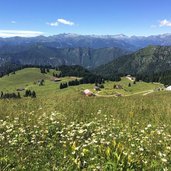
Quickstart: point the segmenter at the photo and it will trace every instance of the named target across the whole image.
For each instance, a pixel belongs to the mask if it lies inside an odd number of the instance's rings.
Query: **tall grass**
[[[23,98],[19,100],[0,100],[0,115],[1,135],[0,133],[1,149],[0,170],[138,170],[171,170],[171,94],[165,92],[150,94],[146,96],[135,96],[114,98],[90,97],[85,97],[78,91],[75,92],[68,89],[54,94],[50,94],[45,97],[40,97],[36,99]]]

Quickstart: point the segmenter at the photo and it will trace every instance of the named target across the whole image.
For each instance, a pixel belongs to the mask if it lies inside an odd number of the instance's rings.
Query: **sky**
[[[141,36],[157,35],[160,34],[171,33],[171,0],[0,0],[0,37],[22,36],[29,37],[41,35],[49,36],[64,33],[71,33],[87,35],[109,35],[124,34],[130,36],[134,35]]]

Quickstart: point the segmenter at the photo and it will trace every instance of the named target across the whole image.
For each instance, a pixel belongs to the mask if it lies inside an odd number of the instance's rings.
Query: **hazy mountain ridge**
[[[57,48],[79,48],[77,47],[86,48],[99,48],[116,47],[128,50],[134,50],[135,48],[134,46],[124,42],[125,41],[115,39],[113,38],[96,37],[92,36],[86,36],[80,35],[74,36],[70,34],[59,34],[61,35],[56,35],[47,37],[41,36],[30,38],[17,37],[9,38],[0,38],[0,46],[9,45],[15,46],[18,45],[32,45],[38,43],[44,44],[45,46]]]
[[[144,37],[146,36],[133,36],[129,37],[123,34],[113,35],[88,35],[68,34],[58,34],[60,35],[48,36],[49,37],[41,36],[29,38],[19,37],[4,38],[0,38],[0,46],[9,45],[31,45],[37,43],[42,43],[46,45],[46,46],[58,48],[75,48],[79,47],[86,48],[98,48],[115,47],[122,48],[128,50],[134,50],[134,51],[147,46],[152,45],[156,45],[167,46],[171,45],[171,34],[156,35],[150,36]]]
[[[25,65],[29,64],[30,65],[50,65],[54,66],[65,65],[80,65],[86,68],[94,68],[101,65],[113,60],[114,59],[129,53],[131,53],[127,51],[122,49],[116,48],[102,48],[98,49],[86,48],[56,48],[48,47],[43,44],[35,44],[37,45],[23,46],[5,46],[0,48],[0,64],[2,64],[1,60],[2,61],[13,61],[20,64]]]

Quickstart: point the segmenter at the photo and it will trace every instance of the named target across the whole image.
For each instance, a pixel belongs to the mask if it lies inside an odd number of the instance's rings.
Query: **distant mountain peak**
[[[114,35],[113,38],[123,39],[124,38],[125,39],[126,37],[126,39],[130,37],[124,34],[116,34],[118,35]]]
[[[169,33],[159,35],[143,36],[128,36],[124,34],[108,35],[83,35],[72,33],[61,33],[63,34],[54,35],[46,37],[44,36],[33,37],[28,38],[22,37],[2,38],[0,38],[0,47],[4,46],[5,45],[29,45],[39,43],[45,44],[46,46],[56,48],[75,48],[79,47],[86,48],[106,48],[115,47],[128,50],[129,51],[134,51],[145,47],[149,45],[155,45],[170,46],[171,44],[171,34]]]
[[[81,35],[74,33],[63,33],[55,36],[59,36],[70,37],[77,37]]]

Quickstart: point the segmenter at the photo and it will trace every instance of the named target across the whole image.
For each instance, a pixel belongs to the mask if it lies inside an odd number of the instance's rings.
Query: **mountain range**
[[[167,46],[171,45],[171,34],[166,34],[150,36],[144,37],[146,36],[129,36],[131,37],[122,34],[116,35],[87,35],[67,34],[58,34],[60,35],[48,36],[49,37],[41,36],[29,38],[19,37],[4,38],[0,38],[0,46],[9,45],[28,45],[40,43],[44,44],[45,46],[57,48],[76,48],[80,47],[85,48],[101,48],[112,47],[116,47],[124,49],[131,51],[134,51],[147,46],[152,45],[156,45]]]
[[[82,66],[86,68],[94,68],[103,64],[111,61],[114,59],[124,55],[130,53],[129,51],[115,47],[107,48],[94,49],[90,48],[57,48],[45,46],[44,44],[35,44],[33,45],[28,45],[20,46],[22,45],[12,46],[7,46],[0,47],[0,64],[1,66],[4,62],[8,62],[10,61],[21,64],[22,65],[50,65],[56,67],[54,66],[67,65],[78,65]]]
[[[2,73],[2,68],[10,67],[10,62],[14,68],[18,65],[50,65],[55,67],[62,65],[80,65],[88,69],[93,70],[97,74],[110,78],[116,75],[130,74],[132,75],[143,74],[156,73],[163,72],[171,68],[171,34],[166,34],[146,37],[142,36],[133,36],[129,37],[123,34],[117,35],[103,35],[99,36],[95,35],[88,35],[66,34],[59,34],[61,35],[49,36],[50,37],[41,36],[29,38],[18,37],[6,38],[0,38],[0,68]]]

